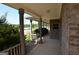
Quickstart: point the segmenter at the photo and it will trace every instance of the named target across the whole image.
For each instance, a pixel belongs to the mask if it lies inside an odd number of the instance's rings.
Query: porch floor
[[[54,39],[49,39],[49,36],[45,36],[47,37],[44,37],[43,41],[44,43],[43,44],[39,44],[28,53],[28,55],[61,55],[61,43],[60,45],[61,41],[60,40]]]

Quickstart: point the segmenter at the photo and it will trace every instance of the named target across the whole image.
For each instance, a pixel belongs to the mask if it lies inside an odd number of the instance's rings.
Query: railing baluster
[[[19,51],[21,55],[21,46],[19,44]]]
[[[16,48],[17,50],[16,49],[17,52],[17,56],[18,54],[18,47]]]
[[[10,54],[10,49],[8,52],[9,56]]]
[[[10,53],[12,56],[12,49],[10,49]]]
[[[15,46],[13,50],[14,51],[14,55],[16,55]]]
[[[19,44],[19,56],[21,53],[21,49]]]
[[[20,55],[21,53],[21,51],[20,44],[19,44],[15,45],[15,46],[10,48],[3,51],[1,52],[8,52],[9,55]]]

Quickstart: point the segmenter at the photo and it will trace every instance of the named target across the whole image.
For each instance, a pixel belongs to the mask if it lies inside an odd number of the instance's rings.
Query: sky
[[[8,23],[11,24],[19,24],[19,15],[18,10],[13,8],[0,3],[0,18],[3,14],[4,16],[6,12],[7,14],[7,18],[6,18]],[[30,24],[30,21],[28,19],[24,19],[24,24]],[[31,15],[24,13],[24,17],[33,17]],[[33,22],[36,23],[38,22]]]

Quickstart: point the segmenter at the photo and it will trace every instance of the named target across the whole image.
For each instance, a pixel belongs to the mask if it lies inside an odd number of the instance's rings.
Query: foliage
[[[25,39],[26,43],[31,43],[32,39],[31,35],[28,31],[26,35],[25,34]],[[38,26],[38,24],[36,24],[32,23],[32,32],[34,32],[34,31]],[[27,28],[30,28],[30,24],[25,24],[26,29]]]
[[[6,18],[7,14],[6,12],[4,16],[3,14],[0,18],[0,51],[6,49],[19,43],[20,41],[19,42],[20,36],[19,38],[19,33],[18,28],[19,30],[19,25],[16,24],[12,25],[7,23]],[[28,43],[30,43],[32,41],[29,33],[28,34],[23,37],[25,37],[25,41]],[[35,30],[36,28],[37,26],[38,28],[37,24],[32,24],[32,29]],[[29,28],[30,26],[31,25],[27,24],[23,26]]]
[[[38,24],[32,24],[32,28],[37,28],[38,26]]]
[[[3,14],[0,18],[0,24],[6,24],[7,23],[6,20],[7,13],[6,12],[4,16]]]
[[[34,33],[37,34],[38,38],[39,36],[40,33],[42,37],[48,34],[49,33],[48,29],[44,28],[40,28],[42,29],[35,29]],[[41,34],[40,32],[41,30]]]
[[[13,26],[15,25],[10,25],[6,23],[6,17],[4,16],[3,15],[0,19],[0,51],[15,45],[15,44],[19,43],[19,33],[17,27]]]
[[[39,26],[36,24],[32,24],[32,28],[35,28]],[[29,28],[30,26],[30,24],[25,24],[24,27]]]
[[[29,33],[26,35],[25,36],[25,40],[28,44],[29,43],[32,41]]]

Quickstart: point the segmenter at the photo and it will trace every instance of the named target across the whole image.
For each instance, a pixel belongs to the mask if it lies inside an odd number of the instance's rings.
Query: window
[[[59,25],[57,24],[53,24],[53,29],[59,29]]]

